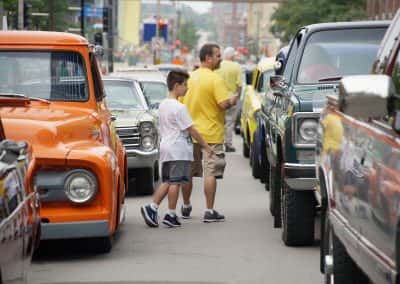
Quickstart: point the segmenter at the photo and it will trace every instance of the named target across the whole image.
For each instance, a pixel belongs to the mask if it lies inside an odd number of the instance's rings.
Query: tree
[[[185,46],[185,45],[189,47],[189,49],[193,49],[196,45],[199,38],[199,35],[197,34],[197,30],[193,22],[191,21],[183,22],[180,28],[179,35],[181,43],[181,46]]]
[[[31,16],[32,22],[32,26],[28,29],[44,30],[61,31],[65,31],[68,26],[68,0],[24,0],[29,1],[32,5],[31,12],[49,13],[49,16]],[[8,20],[10,29],[17,29],[18,7],[18,1],[14,0],[0,0],[3,1],[3,8],[6,13]]]
[[[273,23],[270,31],[284,42],[288,42],[292,36],[294,36],[297,30],[303,26],[315,23],[327,22],[346,21],[358,20],[366,18],[366,0],[354,0],[350,1],[346,0],[287,0],[276,9],[272,17]]]

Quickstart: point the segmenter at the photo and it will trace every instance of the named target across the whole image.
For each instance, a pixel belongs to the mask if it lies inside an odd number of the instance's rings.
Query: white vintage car
[[[103,79],[105,89],[107,105],[115,118],[116,131],[121,141],[125,148],[127,157],[129,185],[135,180],[135,187],[128,188],[134,188],[134,192],[138,194],[151,194],[159,177],[158,168],[159,154],[158,149],[159,139],[157,118],[150,109],[148,102],[144,96],[139,82],[133,79],[113,76],[105,76]]]

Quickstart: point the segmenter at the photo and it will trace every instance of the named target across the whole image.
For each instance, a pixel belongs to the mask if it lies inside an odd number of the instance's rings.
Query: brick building
[[[396,13],[396,12],[400,7],[400,0],[367,0],[367,14],[369,19],[376,20],[382,20],[389,19],[393,18]]]

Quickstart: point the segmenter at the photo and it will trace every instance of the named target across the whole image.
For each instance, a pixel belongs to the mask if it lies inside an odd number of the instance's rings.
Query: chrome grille
[[[118,127],[117,126],[116,131],[121,140],[121,141],[124,146],[126,150],[138,149],[140,146],[140,135],[139,128],[137,127]]]

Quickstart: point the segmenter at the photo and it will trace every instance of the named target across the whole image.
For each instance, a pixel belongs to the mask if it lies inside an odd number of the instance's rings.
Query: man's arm
[[[239,98],[239,95],[237,94],[233,96],[232,96],[228,99],[223,101],[218,104],[221,109],[226,110],[230,108],[236,104]]]
[[[186,129],[189,133],[202,147],[208,154],[210,158],[214,153],[212,149],[204,140],[200,134],[194,127],[193,125]]]

